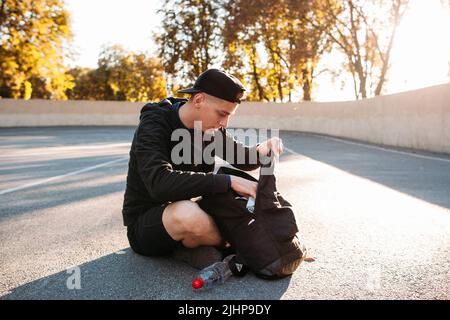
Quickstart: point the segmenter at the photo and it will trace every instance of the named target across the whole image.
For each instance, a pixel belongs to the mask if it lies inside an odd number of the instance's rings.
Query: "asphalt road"
[[[446,156],[388,149],[320,136],[290,132],[280,132],[287,149],[276,168],[278,190],[294,205],[301,236],[316,261],[303,264],[292,277],[274,281],[261,280],[251,275],[241,278],[233,278],[211,292],[193,293],[190,284],[197,271],[186,264],[167,258],[150,258],[139,256],[130,250],[122,222],[121,209],[125,184],[129,145],[135,129],[116,127],[28,128],[0,129],[0,299],[323,299],[450,299],[450,158]]]

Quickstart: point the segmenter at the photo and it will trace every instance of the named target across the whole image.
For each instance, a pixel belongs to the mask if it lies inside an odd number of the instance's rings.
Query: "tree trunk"
[[[0,26],[3,25],[4,18],[5,16],[5,12],[4,14],[5,8],[6,0],[1,0],[0,15]]]
[[[362,99],[368,98],[367,97],[367,92],[366,88],[367,82],[367,77],[364,72],[364,70],[360,59],[358,58],[356,62],[355,63],[355,68],[356,74],[358,78],[359,82],[359,95],[360,93]]]
[[[280,102],[283,102],[283,98],[282,83],[282,68],[280,63],[279,66],[279,70],[280,68],[278,75],[278,82],[277,86],[280,100]]]
[[[258,74],[257,70],[256,61],[255,56],[256,58],[256,50],[254,46],[252,48],[252,53],[253,57],[250,60],[252,66],[252,70],[253,76],[258,92],[258,94],[260,101],[266,100],[269,101],[269,99],[265,96],[264,91],[260,83]]]
[[[312,83],[312,69],[308,67],[306,67],[302,69],[302,82],[303,82],[302,86],[303,92],[303,100],[306,101],[311,101]]]
[[[367,98],[367,94],[366,87],[367,80],[365,76],[363,75],[361,75],[359,76],[360,80],[360,88],[361,98],[363,99]]]
[[[389,66],[391,49],[392,49],[398,25],[399,22],[404,12],[400,14],[401,7],[401,3],[397,3],[396,7],[394,8],[395,12],[395,16],[393,28],[390,40],[386,52],[385,57],[383,60],[383,64],[381,72],[379,81],[375,90],[375,96],[379,96],[380,95],[383,88],[383,86],[386,80],[386,76]]]

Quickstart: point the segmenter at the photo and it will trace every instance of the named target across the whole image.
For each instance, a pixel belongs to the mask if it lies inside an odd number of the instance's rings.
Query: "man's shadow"
[[[13,300],[60,299],[64,300],[75,299],[115,299],[126,300],[130,299],[173,300],[214,300],[219,299],[242,300],[279,300],[286,291],[291,281],[291,277],[277,280],[262,280],[249,273],[242,278],[232,277],[223,284],[208,291],[196,292],[191,288],[191,283],[198,271],[186,264],[168,257],[152,258],[141,256],[135,253],[129,247],[125,249],[99,258],[94,260],[33,281],[17,287],[4,294],[0,299]]]

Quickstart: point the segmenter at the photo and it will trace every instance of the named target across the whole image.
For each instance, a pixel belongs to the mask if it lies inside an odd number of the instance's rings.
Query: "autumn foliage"
[[[63,0],[0,0],[0,97],[24,98],[148,101],[161,99],[168,95],[176,95],[177,88],[191,85],[200,73],[211,67],[222,68],[239,77],[247,87],[247,101],[284,101],[312,100],[317,77],[321,72],[348,73],[352,76],[356,99],[382,94],[388,76],[391,53],[398,25],[407,8],[408,0],[230,0],[211,1],[203,0],[167,0],[160,7],[161,26],[160,30],[139,30],[153,35],[157,48],[156,56],[126,51],[118,45],[105,47],[99,56],[97,67],[90,69],[78,67],[69,69],[64,62],[70,51],[71,30],[70,17]],[[339,51],[343,58],[339,70],[320,70],[320,63],[324,55]]]

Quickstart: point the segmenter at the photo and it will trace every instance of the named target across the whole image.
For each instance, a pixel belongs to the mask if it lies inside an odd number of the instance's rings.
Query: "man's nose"
[[[226,117],[221,119],[219,123],[221,127],[226,128],[228,125],[229,120],[229,116]]]

